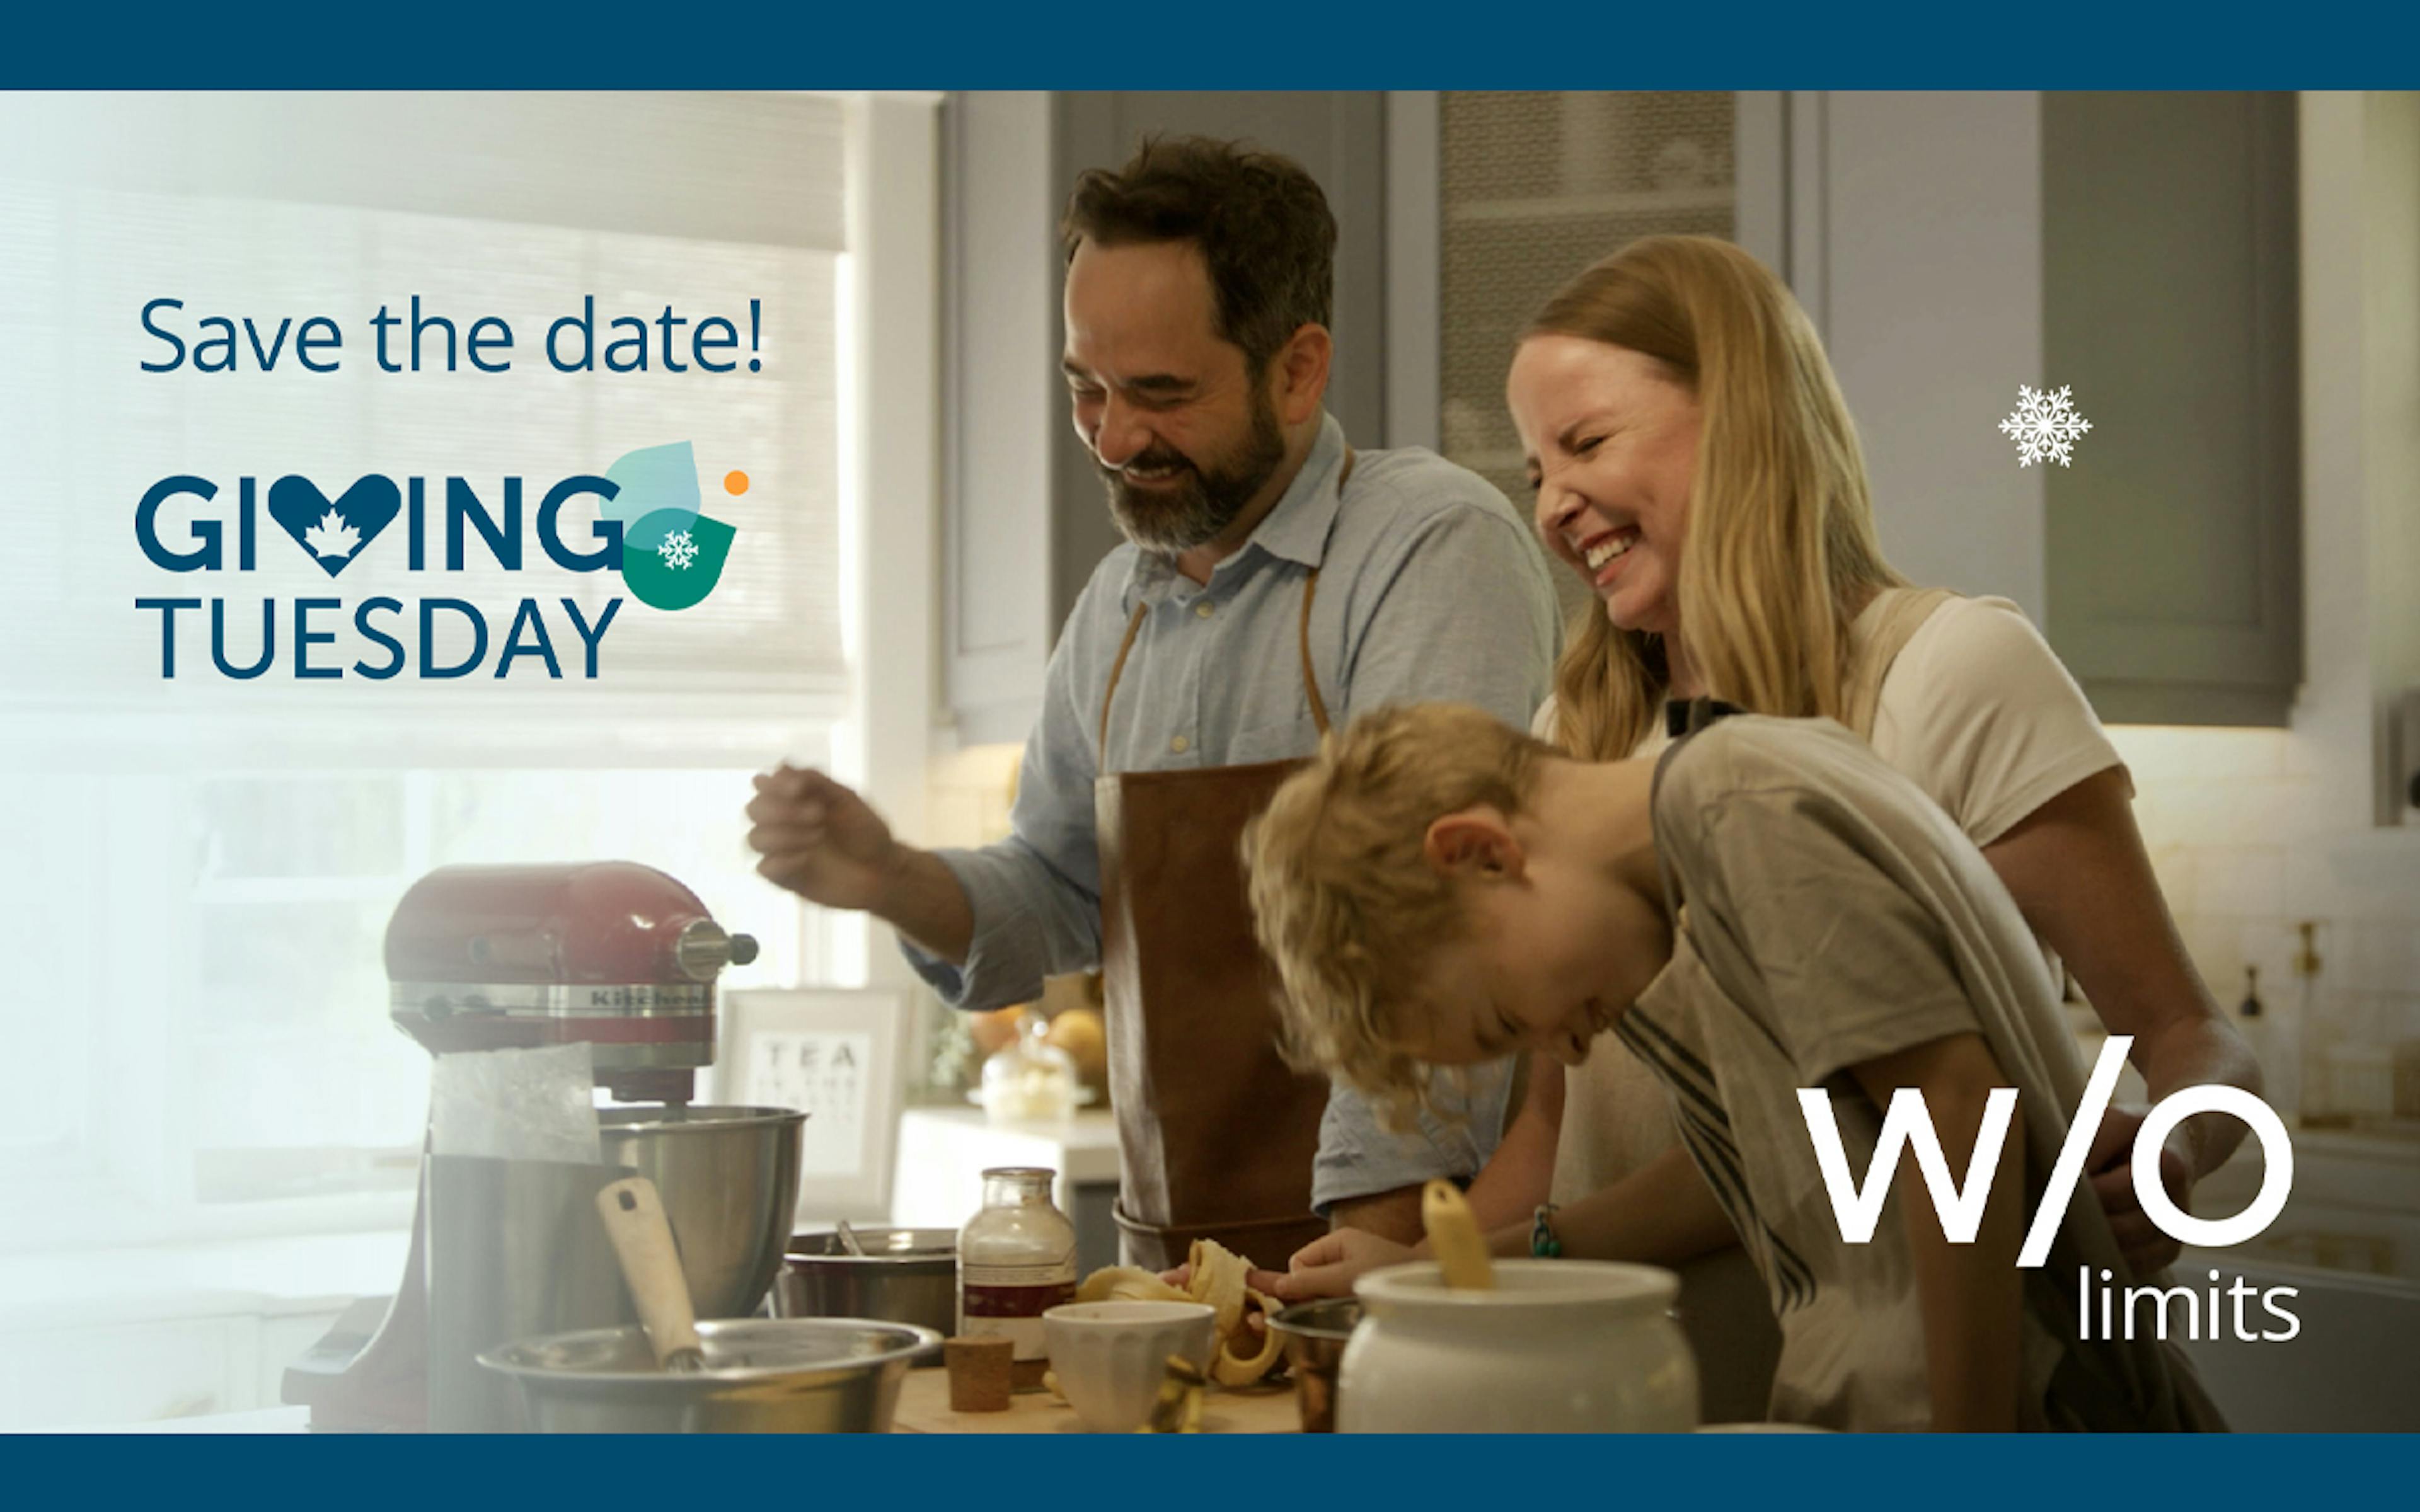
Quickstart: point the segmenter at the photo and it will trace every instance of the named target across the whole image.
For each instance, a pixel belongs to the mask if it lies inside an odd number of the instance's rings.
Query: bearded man
[[[1172,1267],[1202,1238],[1275,1267],[1333,1221],[1417,1238],[1419,1184],[1435,1176],[1467,1180],[1496,1147],[1511,1089],[1509,1066],[1470,1077],[1459,1115],[1388,1133],[1357,1093],[1294,1072],[1277,1045],[1270,977],[1251,934],[1237,855],[1240,828],[1329,728],[1379,704],[1445,700],[1477,703],[1522,729],[1551,686],[1555,594],[1523,517],[1486,481],[1422,449],[1356,451],[1322,404],[1330,371],[1334,220],[1319,186],[1292,161],[1219,141],[1150,141],[1123,169],[1082,175],[1065,210],[1064,371],[1075,426],[1096,462],[1125,542],[1102,561],[1075,606],[1048,663],[1043,713],[1025,750],[1010,840],[975,851],[924,851],[899,841],[862,799],[821,773],[785,768],[760,777],[749,811],[762,874],[824,906],[866,909],[893,925],[918,971],[952,1005],[974,1011],[1034,1000],[1046,973],[1103,969],[1113,1103],[1121,1123],[1121,1243],[1130,1263]]]

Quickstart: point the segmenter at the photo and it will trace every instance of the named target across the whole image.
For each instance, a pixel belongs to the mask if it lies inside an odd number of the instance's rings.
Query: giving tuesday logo
[[[289,474],[271,484],[267,505],[271,517],[300,544],[332,579],[343,571],[364,546],[386,528],[402,508],[402,494],[392,479],[376,475],[361,478],[332,501],[307,478]]]
[[[599,506],[601,515],[621,524],[620,570],[634,597],[657,609],[678,610],[702,602],[718,583],[737,530],[702,513],[691,443],[682,441],[629,452],[606,470],[605,477],[617,490]],[[266,498],[269,516],[333,579],[342,573],[404,510],[403,491],[392,478],[375,474],[362,477],[332,501],[311,479],[292,474],[271,482]],[[725,489],[737,496],[750,486],[746,473],[734,471],[724,479]]]
[[[616,570],[628,595],[660,612],[689,609],[707,599],[721,580],[738,531],[704,511],[692,445],[681,441],[628,452],[598,475],[572,475],[545,487],[525,533],[526,480],[361,476],[332,496],[314,479],[288,473],[261,487],[254,477],[237,479],[231,513],[217,483],[189,474],[163,478],[144,493],[133,517],[137,543],[151,563],[168,573],[249,573],[258,566],[259,513],[264,512],[330,579],[337,579],[391,533],[403,539],[399,563],[387,548],[387,564],[411,578],[492,567],[513,575],[548,566],[577,575]],[[140,597],[134,606],[161,616],[161,677],[177,678],[181,610],[208,616],[210,662],[223,676],[242,680],[265,676],[279,665],[282,638],[296,680],[396,677],[414,666],[423,680],[468,677],[487,664],[490,611],[504,607],[440,594],[423,595],[414,607],[389,592],[349,605],[353,635],[371,651],[349,669],[320,648],[335,644],[347,601],[328,596],[260,597],[256,638],[248,609],[224,597]],[[597,607],[592,594],[548,604],[532,595],[512,606],[492,676],[505,678],[527,657],[556,680],[565,676],[552,625],[557,609],[585,651],[585,677],[598,676],[600,641],[623,603],[615,596]],[[584,540],[563,519],[566,507],[581,498],[596,501]],[[721,480],[724,493],[737,499],[751,486],[747,473],[733,470]],[[417,657],[401,640],[417,627]]]
[[[603,507],[607,515],[622,522],[621,575],[635,598],[659,610],[679,610],[702,602],[718,583],[736,534],[736,529],[701,512],[699,485],[689,441],[628,453],[606,471],[619,491]],[[734,471],[722,480],[724,491],[736,497],[748,491],[748,474]]]

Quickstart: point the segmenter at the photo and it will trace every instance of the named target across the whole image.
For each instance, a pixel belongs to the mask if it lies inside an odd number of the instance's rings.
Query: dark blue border
[[[477,1507],[799,1508],[849,1504],[955,1512],[1081,1512],[1217,1507],[1224,1498],[1325,1512],[1393,1504],[1507,1512],[1784,1505],[1792,1512],[1947,1506],[1958,1512],[2055,1512],[2080,1503],[2180,1508],[2303,1505],[2319,1494],[2381,1507],[2407,1504],[2420,1438],[2203,1437],[1233,1438],[1078,1437],[555,1439],[112,1436],[0,1438],[0,1465],[14,1504],[48,1508],[160,1493],[179,1506],[466,1512]]]
[[[132,4],[75,6],[34,0],[0,21],[0,87],[136,88],[1184,88],[2393,87],[2420,84],[2420,6],[2321,0],[2290,6],[2068,3],[2033,5],[1683,3],[1352,3],[1051,5],[796,0],[791,4],[523,6],[430,0],[401,6]]]

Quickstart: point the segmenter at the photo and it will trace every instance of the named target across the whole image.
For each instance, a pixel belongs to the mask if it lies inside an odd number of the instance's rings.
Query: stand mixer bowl
[[[478,1367],[476,1355],[512,1342],[637,1321],[610,1241],[594,1209],[595,1195],[610,1182],[634,1173],[652,1179],[661,1195],[696,1312],[702,1319],[739,1319],[752,1313],[770,1287],[791,1228],[799,1184],[800,1113],[776,1108],[695,1106],[612,1108],[598,1112],[605,1164],[595,1165],[447,1156],[430,1158],[425,1216],[427,1222],[428,1427],[437,1431],[520,1431],[531,1427],[512,1381]]]
[[[801,1112],[768,1107],[666,1106],[609,1108],[598,1113],[605,1165],[651,1179],[660,1193],[678,1246],[692,1304],[700,1319],[749,1317],[765,1298],[783,1264],[799,1188]]]

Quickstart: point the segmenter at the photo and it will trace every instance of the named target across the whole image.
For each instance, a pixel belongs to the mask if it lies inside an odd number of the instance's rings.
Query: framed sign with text
[[[800,1194],[796,1216],[801,1227],[839,1219],[879,1221],[887,1218],[897,1125],[904,1098],[903,1056],[909,1029],[909,1006],[904,994],[877,990],[803,988],[733,991],[722,997],[714,1085],[718,1101],[734,1104],[794,1108],[809,1115],[801,1134]]]

